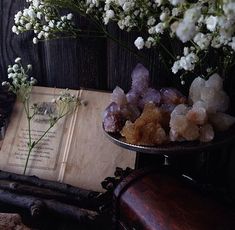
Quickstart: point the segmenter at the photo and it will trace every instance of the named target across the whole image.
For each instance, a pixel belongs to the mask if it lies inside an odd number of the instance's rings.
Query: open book
[[[124,149],[112,143],[106,138],[102,128],[102,114],[105,108],[109,103],[110,97],[109,93],[85,90],[76,91],[72,90],[71,93],[80,97],[87,102],[87,106],[80,105],[74,113],[62,119],[58,122],[35,148],[31,154],[26,173],[28,175],[35,175],[41,178],[67,183],[76,186],[97,191],[102,191],[100,183],[104,178],[113,175],[116,167],[134,167],[136,154],[135,153]],[[22,174],[27,156],[28,129],[26,116],[23,107],[22,103],[16,102],[2,146],[0,153],[0,169],[3,170]],[[40,87],[34,87],[31,97],[30,104],[46,102],[50,102],[59,95],[60,89]],[[35,118],[32,123],[31,129],[33,139],[38,139],[44,131],[48,128],[49,124],[43,119],[39,118]]]

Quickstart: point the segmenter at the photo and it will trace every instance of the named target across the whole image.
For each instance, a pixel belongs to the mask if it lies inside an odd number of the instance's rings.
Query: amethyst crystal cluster
[[[104,112],[103,123],[105,131],[114,133],[119,132],[126,138],[127,142],[134,144],[149,145],[156,145],[171,141],[186,141],[199,140],[203,142],[211,141],[214,137],[215,130],[222,131],[228,129],[231,125],[235,123],[235,118],[223,112],[228,109],[229,101],[227,94],[223,90],[223,80],[216,74],[212,75],[207,81],[199,77],[194,80],[190,88],[189,98],[187,98],[174,88],[163,88],[159,90],[149,87],[149,72],[142,64],[138,64],[133,71],[131,76],[132,82],[130,91],[126,94],[120,87],[116,87],[112,94],[111,103]]]

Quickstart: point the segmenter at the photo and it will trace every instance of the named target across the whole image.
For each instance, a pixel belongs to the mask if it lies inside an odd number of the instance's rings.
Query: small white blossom
[[[208,30],[213,32],[214,31],[215,31],[218,20],[218,17],[216,16],[208,16],[210,17],[206,18],[206,26]]]
[[[38,43],[38,40],[35,36],[33,39],[33,43],[36,44]]]
[[[73,16],[72,12],[71,14],[70,12],[67,16],[68,21],[69,20],[72,20]]]
[[[200,7],[194,7],[189,9],[185,12],[184,17],[184,21],[189,23],[193,23],[197,22],[201,15],[201,11]]]
[[[164,24],[162,23],[158,23],[155,27],[155,32],[158,33],[163,34],[164,30]]]
[[[175,6],[176,5],[177,5],[181,4],[185,2],[185,0],[169,0],[170,3]]]
[[[32,70],[32,65],[30,64],[28,64],[27,67],[28,70]]]
[[[142,37],[138,37],[135,41],[134,43],[136,47],[140,50],[141,49],[143,49],[144,45],[145,45],[144,40]]]
[[[18,56],[15,60],[15,63],[20,63],[21,62],[21,58],[19,57]]]
[[[212,37],[210,34],[205,34],[198,32],[200,33],[197,33],[193,39],[194,42],[199,46],[201,50],[207,49],[209,47]]]
[[[155,18],[151,16],[151,17],[148,18],[147,25],[150,26],[154,25],[156,21],[156,19]]]
[[[193,35],[194,37],[196,31],[196,27],[194,23],[190,23],[183,21],[182,22],[178,24],[178,26],[176,30],[176,33],[180,40],[184,43],[188,41],[193,38]]]
[[[26,30],[30,30],[32,28],[32,24],[31,23],[27,23],[25,26]]]

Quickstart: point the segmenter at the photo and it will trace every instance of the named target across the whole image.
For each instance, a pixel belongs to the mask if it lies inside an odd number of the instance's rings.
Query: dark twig
[[[88,223],[94,221],[98,215],[98,213],[93,211],[84,209],[74,206],[66,204],[65,204],[56,200],[40,199],[38,199],[32,196],[27,195],[23,195],[12,193],[11,192],[0,189],[0,202],[25,209],[29,211],[33,217],[41,216],[45,213],[51,213],[76,220],[80,222],[81,223]]]

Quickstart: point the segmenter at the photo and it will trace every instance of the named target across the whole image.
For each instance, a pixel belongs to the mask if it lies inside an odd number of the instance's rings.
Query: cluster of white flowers
[[[182,56],[179,60],[175,61],[173,67],[172,66],[172,71],[173,73],[177,73],[179,70],[183,69],[187,71],[191,71],[195,68],[195,64],[197,63],[199,58],[198,57],[193,51],[194,50],[190,51],[188,47],[185,47],[184,50],[184,56]]]
[[[140,1],[136,0],[81,0],[77,5],[81,12],[88,14],[96,20],[102,21],[105,26],[111,21],[116,22],[120,29],[128,31],[135,30],[139,30],[141,34],[137,38],[134,43],[138,49],[149,48],[160,45],[163,46],[162,39],[167,37],[178,40],[185,46],[190,48],[191,51],[186,55],[185,54],[180,58],[174,57],[174,61],[172,69],[173,73],[180,71],[193,71],[201,60],[200,56],[207,54],[209,50],[219,50],[230,56],[235,50],[235,2],[231,0],[218,1],[208,0],[189,1],[185,0],[144,0]],[[32,29],[38,35],[33,40],[50,38],[59,31],[73,30],[71,23],[72,14],[60,17],[55,9],[55,5],[49,1],[43,2],[43,0],[27,0],[30,6],[22,12],[17,13],[15,19],[15,25],[12,30],[17,33]],[[68,0],[59,0],[65,5]],[[169,54],[172,51],[167,46]],[[173,51],[171,57],[175,56]]]
[[[8,87],[10,91],[16,94],[19,98],[19,99],[24,101],[27,97],[28,98],[30,91],[31,93],[32,86],[36,84],[36,79],[32,77],[30,78],[29,79],[28,72],[32,69],[32,65],[30,64],[28,64],[26,70],[24,68],[21,63],[21,58],[19,57],[15,59],[15,64],[13,65],[9,65],[8,68],[8,78],[10,82],[4,81],[3,83],[2,81],[2,86],[4,86]]]
[[[55,8],[47,4],[41,0],[25,0],[29,3],[29,7],[24,9],[23,11],[19,11],[15,16],[14,20],[16,24],[12,27],[12,31],[17,34],[27,31],[32,30],[36,36],[33,39],[33,43],[36,44],[40,40],[55,38],[57,34],[62,32],[64,33],[71,32],[73,27],[72,22],[73,15],[70,13],[66,15],[60,16]]]

